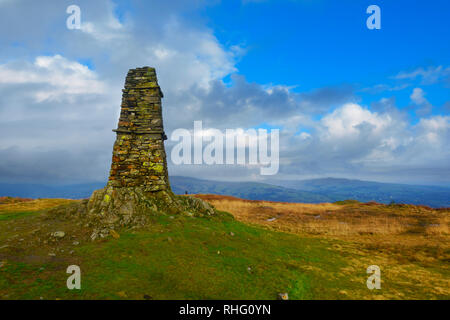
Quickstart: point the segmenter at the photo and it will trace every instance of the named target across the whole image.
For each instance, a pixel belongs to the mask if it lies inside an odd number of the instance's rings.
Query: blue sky
[[[392,182],[450,185],[450,38],[449,1],[358,0],[237,0],[215,1],[63,0],[0,0],[0,136],[9,138],[0,140],[0,181],[64,183],[106,180],[111,159],[112,129],[117,123],[124,77],[128,69],[146,65],[155,67],[164,93],[164,120],[167,133],[179,128],[193,128],[193,121],[202,120],[205,128],[280,128],[280,172],[274,179],[291,179],[339,177]],[[169,174],[228,180],[261,180],[257,168],[233,166],[175,166],[169,162]],[[81,9],[81,30],[66,29],[66,7],[76,3]],[[366,8],[373,3],[381,8],[381,30],[368,30]],[[174,144],[168,140],[165,147],[170,151]]]
[[[386,83],[395,85],[396,81],[390,78],[407,69],[413,72],[416,68],[450,64],[450,41],[449,37],[450,23],[448,16],[450,9],[450,1],[356,1],[352,0],[334,1],[283,1],[261,1],[249,2],[242,6],[242,1],[226,1],[214,6],[206,7],[203,12],[210,26],[223,44],[242,43],[247,49],[245,56],[237,65],[240,73],[245,75],[248,81],[260,83],[274,83],[295,86],[299,90],[306,90],[345,83],[354,85],[360,89]],[[377,4],[381,7],[382,30],[369,30],[366,26],[366,8],[372,4]],[[439,106],[450,99],[449,83],[445,86],[433,86],[428,89],[427,96],[431,102]],[[405,91],[395,93],[399,107],[406,107],[409,103],[409,93]],[[361,92],[362,102],[368,105],[381,96]],[[418,84],[420,80],[413,82]]]
[[[266,83],[285,83],[289,85],[302,85],[307,89],[347,82],[360,82],[368,84],[376,84],[401,71],[425,65],[448,65],[450,61],[450,42],[448,38],[450,22],[447,18],[450,7],[449,1],[378,1],[382,14],[382,30],[370,30],[366,28],[366,8],[375,1],[323,1],[273,1],[249,3],[244,5],[239,1],[230,0],[204,9],[205,17],[221,43],[228,44],[241,43],[249,48],[244,58],[236,66],[251,81]]]

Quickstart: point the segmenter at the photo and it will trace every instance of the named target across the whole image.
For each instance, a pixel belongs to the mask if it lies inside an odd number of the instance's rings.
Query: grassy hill
[[[154,216],[149,227],[139,230],[118,230],[120,237],[91,241],[87,228],[50,216],[41,208],[56,205],[67,200],[38,200],[19,204],[0,207],[2,220],[0,224],[0,299],[97,299],[195,299],[276,299],[278,292],[289,292],[292,299],[301,299],[322,297],[340,298],[335,279],[329,279],[328,284],[331,290],[324,294],[322,286],[324,280],[319,273],[302,271],[304,267],[312,264],[327,269],[345,265],[345,261],[338,254],[328,250],[321,241],[266,230],[262,228],[250,226],[235,220],[228,214],[212,218],[196,218],[181,216]],[[69,291],[66,287],[66,268],[73,264],[80,266],[82,273],[82,290]],[[66,232],[64,239],[53,239],[49,234],[57,230]],[[342,284],[350,288],[352,283],[342,278]]]
[[[412,206],[397,206],[369,205],[352,202],[341,204],[289,204],[242,200],[228,197],[206,196],[218,208],[227,207],[234,217],[224,212],[214,217],[199,217],[160,215],[151,216],[151,224],[139,229],[122,229],[106,238],[91,241],[91,227],[75,220],[68,220],[47,210],[52,207],[70,204],[76,200],[48,199],[25,201],[6,201],[0,205],[0,299],[275,299],[278,293],[286,291],[291,299],[447,299],[450,295],[448,259],[448,211],[430,209]],[[382,290],[368,290],[366,286],[366,267],[372,264],[380,265],[382,272]],[[68,265],[80,265],[82,275],[81,290],[70,291],[66,287]],[[365,226],[375,225],[374,234],[362,233]],[[50,234],[56,231],[65,231],[64,238],[56,238]],[[404,229],[379,227],[384,223],[388,225],[402,225]],[[322,232],[317,226],[322,220],[316,216],[324,217]]]

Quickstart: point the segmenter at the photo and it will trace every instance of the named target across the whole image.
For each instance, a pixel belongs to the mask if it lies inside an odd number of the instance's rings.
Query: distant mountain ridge
[[[187,192],[190,194],[210,194],[229,195],[245,199],[256,200],[278,201],[289,202],[304,202],[317,203],[331,201],[326,195],[322,195],[307,191],[297,190],[290,188],[263,183],[253,182],[229,182],[205,180],[187,177],[173,176],[170,179],[172,190],[178,194],[183,194]]]
[[[54,198],[77,199],[89,198],[93,191],[104,187],[106,183],[104,182],[93,182],[93,183],[62,185],[27,184],[20,184],[0,183],[0,196],[7,196],[27,198]]]
[[[171,189],[177,194],[183,194],[187,192],[191,194],[213,194],[228,195],[253,200],[258,200],[311,203],[332,202],[349,199],[353,199],[363,202],[374,201],[387,204],[393,202],[426,205],[433,207],[450,207],[450,188],[431,186],[424,186],[384,183],[356,180],[331,178],[289,181],[275,181],[271,184],[255,182],[230,182],[206,180],[179,176],[170,176]],[[94,190],[105,187],[105,182],[82,184],[55,186],[35,184],[12,184],[0,183],[0,196],[9,196],[29,198],[62,198],[75,199],[88,198]]]
[[[432,186],[413,185],[386,183],[338,178],[322,178],[317,179],[290,181],[280,181],[274,182],[274,184],[288,188],[316,193],[317,194],[325,194],[334,201],[349,199],[354,199],[363,202],[374,201],[382,203],[389,203],[391,202],[427,205],[433,207],[450,207],[450,188],[446,187]]]

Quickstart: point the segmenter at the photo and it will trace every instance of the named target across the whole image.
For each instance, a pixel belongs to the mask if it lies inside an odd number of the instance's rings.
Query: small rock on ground
[[[53,232],[52,235],[51,233],[52,237],[59,238],[63,238],[65,236],[65,232],[61,231],[55,231],[57,232]]]
[[[279,293],[278,296],[278,300],[289,300],[288,293]]]

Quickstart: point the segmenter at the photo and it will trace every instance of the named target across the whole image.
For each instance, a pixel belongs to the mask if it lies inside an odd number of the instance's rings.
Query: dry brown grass
[[[437,223],[428,225],[425,230],[425,234],[434,236],[437,235],[449,235],[450,233],[449,227],[450,225],[450,215],[446,214],[447,215],[444,215],[438,219],[437,218]]]
[[[374,203],[352,203],[344,205],[327,203],[315,204],[291,203],[245,200],[228,196],[208,195],[196,195],[198,197],[208,201],[220,210],[230,212],[238,219],[245,222],[260,224],[273,228],[296,233],[321,234],[339,236],[370,235],[398,235],[408,233],[417,233],[425,235],[449,235],[450,210],[435,210],[427,207],[404,205],[386,205]]]
[[[8,196],[4,197],[0,197],[0,204],[5,204],[12,203],[25,202],[34,200],[29,198],[11,197]]]
[[[29,200],[21,202],[22,201],[15,201],[11,203],[4,203],[0,204],[0,214],[3,212],[32,212],[50,208],[55,207],[59,205],[67,204],[75,200],[61,199],[37,199],[35,200]]]
[[[383,271],[385,286],[390,286],[388,295],[378,297],[388,299],[401,299],[405,293],[405,288],[414,291],[427,292],[426,298],[431,298],[436,295],[450,299],[450,235],[449,231],[450,221],[450,208],[434,209],[425,206],[403,205],[385,205],[372,202],[368,203],[349,202],[342,204],[323,203],[319,204],[308,204],[245,200],[228,196],[206,195],[195,195],[214,205],[217,209],[229,212],[237,219],[247,223],[260,225],[275,230],[299,234],[303,237],[313,237],[335,242],[329,249],[340,252],[350,262],[348,267],[340,272],[356,281],[361,281],[354,275],[372,264],[380,265]],[[368,294],[362,288],[360,292],[347,292],[346,297],[360,298]]]

